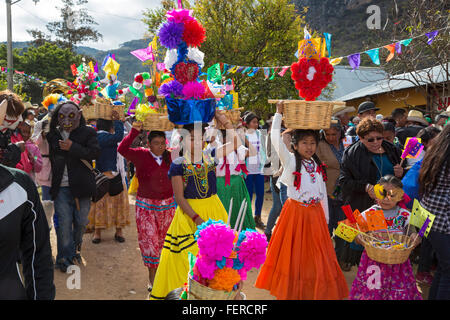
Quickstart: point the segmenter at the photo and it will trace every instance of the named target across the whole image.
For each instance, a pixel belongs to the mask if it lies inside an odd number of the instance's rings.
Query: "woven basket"
[[[112,105],[110,101],[102,98],[97,98],[94,105],[95,107],[95,112],[97,116],[96,119],[101,119],[112,120],[112,111],[114,110],[118,112],[119,114],[120,120],[124,121],[125,119],[125,112],[126,106],[124,105]]]
[[[229,121],[230,120],[233,126],[233,127],[237,127],[241,120],[241,110],[243,110],[243,108],[236,108],[238,109],[224,110],[217,110],[218,113],[226,114],[225,115]],[[217,129],[222,130],[226,128],[220,123],[220,125],[214,118],[215,125]]]
[[[187,300],[234,300],[236,296],[238,291],[233,291],[229,292],[218,290],[213,289],[205,286],[201,284],[189,277],[189,289],[188,296]]]
[[[407,248],[400,249],[388,248],[379,248],[375,247],[370,244],[370,238],[362,236],[362,241],[364,244],[365,249],[369,258],[380,263],[389,264],[401,264],[405,262],[409,257],[414,247],[410,246]],[[407,243],[411,240],[409,236],[394,233],[390,233],[391,238],[399,242],[403,243]],[[385,240],[389,240],[388,234],[383,232],[379,232],[377,233],[373,233],[370,235],[374,235],[378,238]]]
[[[169,131],[173,130],[175,126],[174,125],[173,123],[169,121],[168,116],[167,110],[163,110],[165,111],[161,113],[151,113],[147,114],[145,119],[143,122],[143,128],[144,130],[153,131]]]
[[[86,120],[95,119],[97,119],[95,110],[95,106],[93,105],[85,105],[81,107],[83,116]]]
[[[316,101],[294,100],[284,100],[284,116],[283,118],[286,128],[293,129],[314,129],[312,130],[326,129],[330,128],[332,112],[335,105],[345,105],[345,102],[329,101]],[[269,100],[269,103],[277,103],[282,100]]]

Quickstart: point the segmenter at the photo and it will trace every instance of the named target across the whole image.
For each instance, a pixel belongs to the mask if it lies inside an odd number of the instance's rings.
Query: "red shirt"
[[[149,151],[151,150],[144,148],[130,148],[133,141],[139,134],[139,131],[133,128],[129,134],[125,137],[119,145],[118,150],[119,153],[134,164],[136,169],[136,174],[139,183],[137,193],[139,197],[158,200],[167,199],[173,196],[172,184],[168,176],[168,172],[170,168],[170,162],[168,165],[164,160],[160,166]]]

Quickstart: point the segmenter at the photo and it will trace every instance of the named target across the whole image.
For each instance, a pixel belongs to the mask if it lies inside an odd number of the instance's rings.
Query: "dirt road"
[[[134,216],[134,197],[130,196],[130,209],[131,225],[124,229],[125,243],[114,242],[114,229],[110,229],[102,233],[102,242],[96,245],[91,242],[92,234],[85,234],[82,251],[83,263],[80,267],[80,289],[75,288],[69,289],[73,285],[71,275],[55,269],[56,300],[146,300],[148,295],[147,289],[148,275],[147,268],[143,265],[137,240],[137,234]],[[253,287],[259,270],[253,270],[248,274],[248,278],[244,285],[244,292],[249,300],[271,300],[276,299],[266,291]],[[271,195],[266,192],[262,215],[263,221],[267,221],[267,217],[271,207]],[[344,274],[350,289],[356,274],[356,266],[351,271]],[[56,236],[53,229],[51,235],[51,241],[54,258],[56,256]]]

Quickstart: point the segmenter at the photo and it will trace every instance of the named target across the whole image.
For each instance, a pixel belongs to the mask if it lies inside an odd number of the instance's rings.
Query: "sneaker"
[[[416,281],[424,285],[431,286],[431,285],[433,281],[433,276],[428,272],[417,272],[416,277]]]
[[[62,261],[64,262],[59,262],[55,264],[55,268],[58,269],[60,269],[61,272],[66,273],[68,268],[68,267],[72,265],[73,264],[67,261]]]
[[[255,219],[254,217],[256,227],[264,230],[266,227],[266,225],[262,222],[261,217],[262,216],[255,216]]]

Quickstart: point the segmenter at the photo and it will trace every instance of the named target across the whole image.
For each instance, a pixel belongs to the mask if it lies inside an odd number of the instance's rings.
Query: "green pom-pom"
[[[144,79],[150,79],[151,78],[149,73],[147,72],[146,72],[142,73],[143,80]]]

